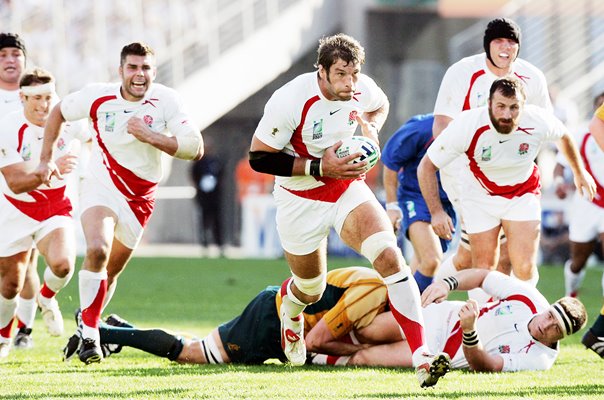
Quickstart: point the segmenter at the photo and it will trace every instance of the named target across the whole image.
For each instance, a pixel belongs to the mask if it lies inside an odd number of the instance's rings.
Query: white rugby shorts
[[[318,249],[322,242],[329,234],[331,226],[339,235],[346,218],[350,212],[363,203],[370,201],[378,202],[376,197],[363,180],[355,180],[335,203],[311,200],[300,197],[288,191],[279,185],[275,185],[274,196],[277,209],[276,215],[277,229],[283,249],[289,253],[296,255],[304,255],[309,254]]]
[[[574,242],[583,243],[589,242],[597,238],[600,234],[604,233],[604,209],[583,198],[579,193],[575,193],[572,200],[569,215],[569,239]]]
[[[491,196],[485,193],[478,193],[474,190],[471,197],[463,195],[461,201],[463,220],[468,234],[473,234],[487,231],[501,224],[501,220],[518,221],[541,221],[541,212],[540,197],[532,193],[528,193],[521,196],[509,199],[499,196]]]
[[[2,228],[0,231],[0,257],[8,257],[29,250],[43,238],[51,232],[58,228],[68,229],[72,235],[74,229],[73,218],[68,216],[54,216],[44,221],[38,221],[31,218],[21,212],[8,201],[3,194],[0,194],[0,225]]]
[[[144,229],[141,225],[122,194],[116,188],[103,185],[98,178],[91,174],[87,174],[82,179],[80,183],[80,198],[79,207],[81,216],[88,208],[100,206],[108,208],[114,212],[117,216],[117,223],[115,227],[114,235],[115,239],[119,240],[123,245],[131,249],[135,249],[142,237]]]

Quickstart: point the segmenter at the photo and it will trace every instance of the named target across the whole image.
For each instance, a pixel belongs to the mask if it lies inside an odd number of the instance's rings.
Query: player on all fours
[[[293,365],[302,365],[306,359],[303,331],[303,309],[320,299],[324,290],[327,265],[326,240],[332,226],[346,244],[369,260],[387,284],[391,307],[414,352],[414,363],[421,386],[432,386],[449,369],[446,355],[430,355],[424,344],[424,333],[417,285],[397,246],[397,241],[385,211],[364,181],[362,175],[367,161],[353,165],[347,164],[361,153],[338,159],[335,153],[342,139],[352,136],[360,125],[362,135],[379,143],[378,132],[386,118],[389,107],[387,97],[371,78],[361,73],[361,66],[364,62],[364,48],[354,39],[342,33],[321,39],[315,71],[298,76],[275,92],[266,105],[263,116],[254,134],[250,149],[250,164],[256,171],[276,175],[274,193],[277,209],[276,221],[279,236],[293,277],[282,285],[283,303],[281,310],[283,351]]]
[[[126,266],[141,237],[155,206],[155,192],[163,172],[161,162],[162,152],[186,160],[197,160],[203,156],[203,141],[200,133],[185,112],[175,91],[155,83],[156,67],[154,51],[144,43],[135,42],[122,47],[118,71],[122,82],[112,84],[102,83],[91,84],[67,96],[52,110],[44,135],[44,143],[37,172],[44,182],[59,174],[52,160],[53,148],[63,122],[87,118],[93,131],[93,146],[87,171],[81,182],[80,198],[81,220],[86,242],[86,254],[79,275],[79,288],[82,322],[75,336],[82,338],[82,348],[79,353],[80,360],[86,364],[102,361],[102,352],[100,348],[98,326],[102,310],[110,300],[115,290],[118,277]]]

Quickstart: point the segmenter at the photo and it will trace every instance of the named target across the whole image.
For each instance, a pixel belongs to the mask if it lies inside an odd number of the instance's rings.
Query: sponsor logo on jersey
[[[107,112],[105,118],[105,132],[113,132],[115,128],[115,113],[113,112]]]
[[[358,114],[356,110],[354,110],[350,112],[348,119],[348,123],[349,125],[353,125],[356,121],[356,118]]]
[[[484,161],[490,161],[492,157],[492,153],[491,146],[487,146],[489,147],[483,147],[482,150],[481,160]]]
[[[143,120],[147,126],[151,127],[154,121],[152,116],[148,115],[145,115],[143,118]]]
[[[502,354],[509,354],[510,352],[510,346],[508,345],[500,345],[499,348],[499,353]]]
[[[529,144],[527,143],[521,143],[519,146],[518,150],[518,154],[520,155],[524,155],[528,153],[529,149]]]
[[[313,134],[312,139],[315,140],[321,139],[323,136],[323,119],[318,120],[320,121],[313,121]]]

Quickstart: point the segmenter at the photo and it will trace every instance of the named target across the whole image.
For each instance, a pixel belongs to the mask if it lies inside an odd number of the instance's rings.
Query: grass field
[[[59,297],[66,323],[66,337],[52,338],[46,333],[41,320],[37,320],[34,332],[35,348],[28,351],[12,351],[9,358],[0,362],[0,399],[392,399],[409,398],[488,399],[604,399],[604,361],[580,344],[581,332],[563,343],[560,357],[552,370],[545,372],[529,372],[509,374],[480,374],[453,370],[433,389],[420,389],[412,369],[307,367],[295,368],[278,364],[268,364],[261,366],[201,366],[181,365],[129,348],[97,365],[86,366],[76,360],[69,363],[62,363],[60,350],[76,327],[71,314],[78,305],[77,275]],[[283,260],[251,260],[152,258],[133,259],[120,279],[116,294],[108,311],[117,313],[141,327],[164,327],[200,336],[205,335],[216,325],[237,315],[252,297],[267,285],[280,283],[289,273]],[[601,306],[601,268],[589,269],[580,298],[586,303],[591,321],[597,315]],[[551,302],[563,294],[562,267],[541,267],[540,288]],[[331,259],[331,268],[360,264],[360,260]]]

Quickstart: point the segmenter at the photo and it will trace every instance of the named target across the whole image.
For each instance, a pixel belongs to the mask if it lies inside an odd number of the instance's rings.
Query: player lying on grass
[[[140,330],[115,316],[110,316],[100,327],[100,337],[105,356],[120,351],[122,346],[129,346],[181,363],[216,364],[227,363],[260,364],[269,359],[277,359],[287,362],[281,346],[279,310],[282,296],[280,286],[269,286],[255,297],[239,316],[215,329],[204,339],[192,339],[172,334],[160,329]],[[388,306],[387,289],[378,273],[371,269],[363,267],[350,267],[329,271],[327,275],[327,288],[321,300],[305,308],[306,346],[309,352],[328,354],[336,356],[351,356],[358,351],[384,342],[368,341],[361,337],[357,338],[355,334],[370,326],[377,316],[389,310]],[[434,385],[449,369],[449,359],[443,353],[439,358],[438,368],[425,373],[431,375],[422,379]],[[71,338],[64,351],[66,361],[78,352],[78,340]],[[411,367],[411,354],[404,360],[397,360],[397,364]],[[388,338],[384,340],[400,340],[400,333],[394,339]],[[391,323],[396,323],[390,313]]]
[[[509,372],[525,370],[546,370],[552,367],[559,353],[559,340],[578,331],[585,325],[587,318],[585,307],[579,300],[569,297],[563,297],[551,305],[537,289],[524,282],[495,271],[480,269],[468,269],[432,284],[422,294],[423,315],[426,325],[427,344],[432,351],[443,351],[451,357],[451,368],[468,368],[475,371],[498,372]],[[346,363],[357,365],[368,365],[383,364],[397,366],[396,360],[410,360],[410,353],[405,340],[387,345],[373,346],[357,351]],[[361,331],[362,336],[374,340],[397,335],[399,331],[387,312],[376,317],[370,326]],[[444,301],[451,290],[469,290],[480,287],[493,298],[480,308],[475,300],[461,301]],[[341,360],[334,357],[326,358],[314,358],[315,363],[342,364]]]
[[[559,353],[559,340],[578,331],[585,325],[587,317],[585,309],[580,300],[565,297],[550,305],[537,289],[519,280],[497,272],[479,269],[469,269],[429,286],[422,296],[427,342],[431,351],[441,351],[451,358],[452,368],[467,368],[477,371],[500,371],[545,370],[551,368]],[[353,267],[328,272],[328,290],[322,300],[308,310],[307,324],[312,327],[308,331],[307,350],[312,353],[310,360],[315,364],[385,366],[411,367],[411,352],[385,302],[385,288],[372,269]],[[285,360],[280,344],[279,323],[275,304],[280,298],[277,287],[269,287],[258,295],[248,306],[240,316],[216,329],[205,339],[185,339],[158,329],[140,330],[114,316],[110,316],[106,322],[122,327],[102,325],[100,329],[103,346],[107,354],[120,351],[123,344],[180,362],[199,363],[234,363],[257,364],[271,358]],[[495,299],[479,309],[475,301],[444,301],[451,289],[466,290],[478,287],[483,289]],[[66,348],[66,360],[74,355],[78,348]],[[109,351],[110,344],[120,346]],[[354,282],[343,289],[344,282]],[[342,297],[337,298],[338,286]]]

